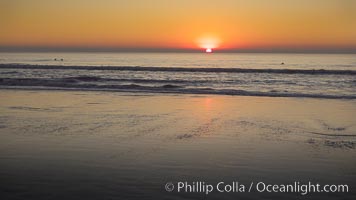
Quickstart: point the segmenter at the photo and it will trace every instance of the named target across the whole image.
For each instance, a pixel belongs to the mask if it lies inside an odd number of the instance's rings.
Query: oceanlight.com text
[[[323,184],[308,182],[302,182],[296,181],[292,183],[288,184],[273,184],[262,182],[251,182],[247,184],[241,183],[237,181],[233,182],[219,182],[215,184],[208,183],[203,181],[189,182],[177,182],[176,183],[170,182],[166,183],[165,188],[167,192],[190,193],[204,193],[207,195],[212,192],[225,193],[241,193],[248,192],[271,193],[297,193],[301,195],[306,195],[312,193],[345,193],[349,192],[350,187],[346,184]]]

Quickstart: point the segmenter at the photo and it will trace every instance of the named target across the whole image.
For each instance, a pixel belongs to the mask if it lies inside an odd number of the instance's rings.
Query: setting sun
[[[215,37],[211,36],[206,36],[199,38],[197,41],[198,46],[201,48],[207,49],[206,50],[207,53],[211,53],[212,51],[212,49],[217,48],[220,44],[221,43],[219,39]]]

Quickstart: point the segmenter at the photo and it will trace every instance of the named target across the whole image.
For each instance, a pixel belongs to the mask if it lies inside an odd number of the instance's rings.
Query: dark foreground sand
[[[86,199],[205,199],[293,199],[356,199],[356,100],[334,100],[299,98],[287,98],[187,95],[161,95],[101,92],[0,90],[0,199]],[[165,184],[169,181],[175,183],[179,181],[202,181],[213,184],[220,182],[230,183],[237,181],[242,184],[248,185],[252,182],[262,181],[273,184],[288,184],[296,181],[326,184],[349,184],[349,193],[311,193],[303,196],[299,193],[261,193],[254,191],[250,193],[225,193],[213,192],[207,196],[203,193],[165,192]]]

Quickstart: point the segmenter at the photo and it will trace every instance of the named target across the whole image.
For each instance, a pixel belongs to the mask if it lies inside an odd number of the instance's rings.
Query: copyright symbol
[[[172,182],[168,182],[167,184],[166,182],[165,189],[167,192],[172,192],[174,189],[174,184]]]

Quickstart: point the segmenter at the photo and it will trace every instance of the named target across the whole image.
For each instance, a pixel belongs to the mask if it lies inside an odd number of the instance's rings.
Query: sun
[[[220,44],[220,39],[214,36],[208,35],[209,36],[204,36],[197,39],[197,45],[201,48],[205,49],[205,52],[208,53],[212,53],[213,51],[213,49],[218,48],[218,47]]]
[[[207,48],[206,51],[206,53],[212,53],[212,49],[211,48]]]

